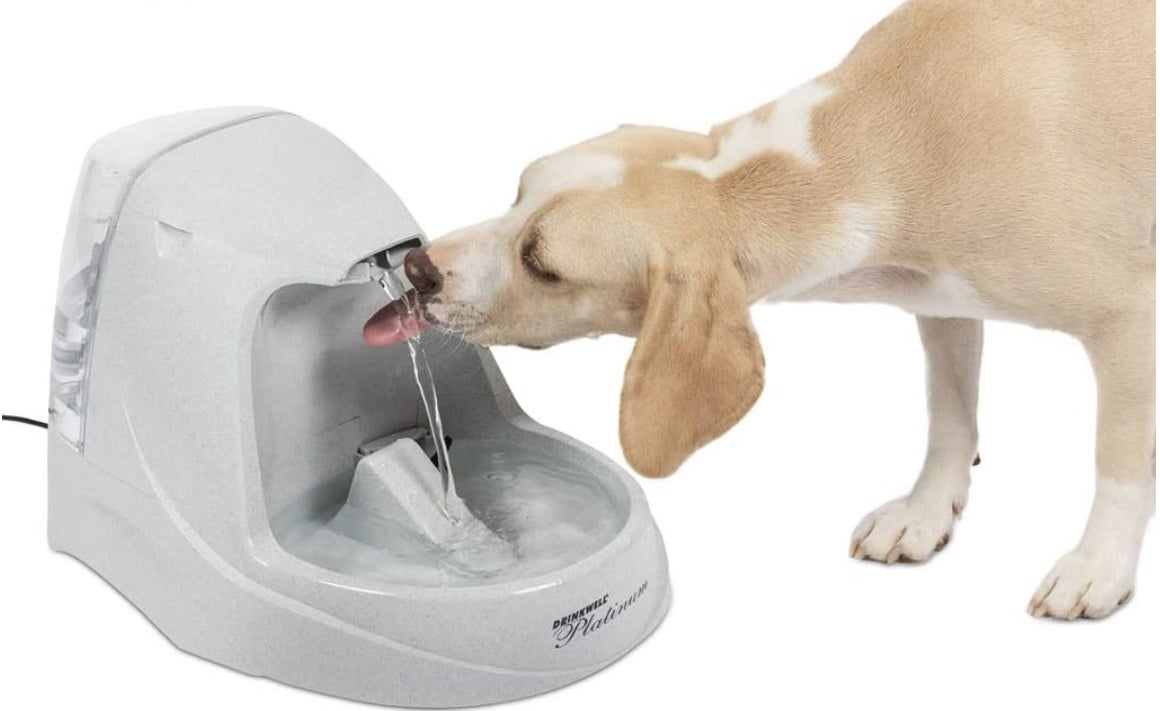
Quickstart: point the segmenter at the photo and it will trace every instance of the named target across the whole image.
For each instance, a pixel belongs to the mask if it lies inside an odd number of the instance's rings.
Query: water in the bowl
[[[323,511],[288,510],[280,515],[274,526],[283,531],[282,544],[289,552],[316,565],[348,575],[391,583],[448,586],[480,585],[547,574],[588,557],[610,542],[625,523],[628,506],[580,463],[553,458],[550,448],[535,445],[535,440],[483,439],[458,438],[455,442],[458,493],[473,516],[509,547],[512,555],[500,556],[492,545],[443,545],[427,539],[404,525],[345,506],[342,491],[329,494],[334,505]]]

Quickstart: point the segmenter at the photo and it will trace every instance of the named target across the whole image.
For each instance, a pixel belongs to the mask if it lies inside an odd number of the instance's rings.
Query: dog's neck
[[[712,189],[706,193],[721,240],[732,247],[729,257],[743,273],[752,300],[793,298],[819,284],[883,259],[893,226],[889,167],[882,164],[883,157],[857,149],[857,136],[864,135],[865,127],[844,125],[856,118],[856,98],[822,82],[812,82],[792,91],[783,98],[714,129],[710,134],[711,150],[701,158],[685,153],[665,166],[690,171],[710,181]]]

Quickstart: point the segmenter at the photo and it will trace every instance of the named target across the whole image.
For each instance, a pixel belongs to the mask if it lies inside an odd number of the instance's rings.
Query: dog
[[[852,533],[851,556],[885,562],[926,560],[946,543],[967,499],[970,467],[977,454],[976,406],[984,320],[999,319],[1068,333],[1083,342],[1098,385],[1097,488],[1087,527],[1077,547],[1059,560],[1030,600],[1030,614],[1065,619],[1106,617],[1131,595],[1145,527],[1155,507],[1155,9],[1152,1],[911,0],[867,33],[839,66],[771,103],[703,133],[630,125],[532,162],[522,174],[514,205],[501,217],[454,232],[407,256],[406,270],[426,321],[481,345],[510,344],[539,348],[586,335],[616,333],[637,337],[623,382],[619,434],[628,463],[646,477],[668,476],[695,450],[728,430],[749,410],[763,389],[764,360],[748,311],[758,301],[876,302],[896,305],[916,315],[928,369],[929,440],[925,463],[911,493],[871,512]],[[368,343],[387,346],[406,335],[395,306],[372,317],[363,333]]]

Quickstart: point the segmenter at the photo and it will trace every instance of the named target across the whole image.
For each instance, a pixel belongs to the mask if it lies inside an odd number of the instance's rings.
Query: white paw
[[[889,502],[867,515],[856,528],[851,538],[850,555],[857,559],[868,559],[889,563],[902,560],[912,562],[925,561],[949,542],[954,522],[962,510],[962,498],[939,497],[935,498],[920,498],[912,495]]]
[[[1062,557],[1041,584],[1028,606],[1028,612],[1034,616],[1071,620],[1079,618],[1099,618],[1109,615],[1128,600],[1133,590],[1136,564],[1135,556],[1097,555],[1076,550]]]

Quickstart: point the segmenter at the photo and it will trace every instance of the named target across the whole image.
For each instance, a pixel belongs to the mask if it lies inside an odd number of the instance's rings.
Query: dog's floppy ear
[[[627,367],[620,405],[620,438],[627,461],[640,473],[649,477],[663,477],[672,473],[697,449],[727,431],[752,407],[764,385],[764,357],[749,316],[748,301],[741,275],[733,269],[701,273],[664,266],[649,267],[648,299],[641,329]]]

